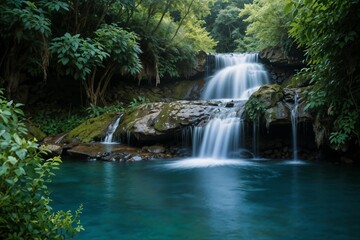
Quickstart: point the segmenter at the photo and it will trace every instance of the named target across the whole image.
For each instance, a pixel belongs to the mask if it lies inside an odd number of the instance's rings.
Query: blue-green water
[[[360,239],[360,176],[358,167],[326,164],[289,164],[289,162],[271,161],[244,161],[238,160],[220,165],[194,163],[190,161],[180,163],[176,160],[141,162],[129,164],[106,162],[84,162],[66,160],[51,185],[54,209],[74,209],[83,202],[84,208],[81,220],[86,230],[78,235],[75,239],[229,239],[327,239]]]

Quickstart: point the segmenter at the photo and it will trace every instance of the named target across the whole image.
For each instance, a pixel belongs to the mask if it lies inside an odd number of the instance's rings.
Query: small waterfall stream
[[[113,141],[113,136],[118,126],[123,115],[122,112],[108,127],[105,138],[104,139],[103,143],[109,144],[114,143]]]
[[[263,67],[258,61],[258,54],[254,53],[247,53],[243,54],[215,54],[215,65],[216,73],[210,78],[206,84],[205,89],[201,98],[205,100],[216,99],[234,99],[234,107],[230,108],[224,108],[221,113],[214,116],[206,126],[202,127],[195,127],[193,131],[193,153],[194,157],[218,159],[225,159],[240,156],[245,144],[245,132],[244,121],[241,117],[245,103],[252,93],[256,91],[260,86],[269,82],[266,70]],[[253,134],[258,135],[255,129]]]
[[[297,135],[297,131],[298,113],[298,95],[295,91],[294,98],[294,103],[293,107],[291,111],[291,115],[292,131],[293,152],[293,160],[297,161],[298,159],[298,154]]]

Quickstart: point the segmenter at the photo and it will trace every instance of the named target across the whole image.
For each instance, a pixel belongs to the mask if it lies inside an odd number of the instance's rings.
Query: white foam
[[[226,159],[206,158],[186,158],[188,159],[178,160],[176,161],[165,165],[168,167],[174,169],[183,169],[202,168],[216,167],[227,166],[252,166],[256,164],[252,162],[240,159]]]

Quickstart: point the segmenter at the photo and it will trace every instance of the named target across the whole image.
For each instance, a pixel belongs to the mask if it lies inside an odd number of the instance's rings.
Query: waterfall
[[[118,126],[122,116],[123,116],[122,112],[115,120],[116,121],[114,121],[108,126],[105,138],[103,142],[103,143],[107,143],[107,144],[111,143],[115,143],[113,141],[113,136]]]
[[[239,115],[239,109],[243,109],[244,102],[237,102],[235,108],[227,109],[223,109],[224,111],[210,120],[206,126],[202,127],[195,127],[193,133],[193,155],[203,158],[213,158],[222,159],[230,157],[239,155],[239,147],[244,146],[244,138],[243,140],[244,132],[244,123],[243,119]]]
[[[206,158],[223,159],[234,157],[239,157],[245,145],[245,132],[244,121],[241,117],[244,108],[245,102],[250,96],[254,92],[262,85],[268,83],[268,78],[267,73],[261,64],[258,63],[258,54],[254,53],[234,54],[215,54],[215,73],[208,81],[205,86],[205,89],[201,98],[206,100],[213,99],[230,99],[234,100],[234,107],[230,108],[221,108],[221,112],[213,117],[204,127],[194,127],[192,134],[193,150],[194,157]],[[254,130],[254,134],[257,135],[257,130]],[[254,145],[254,149],[258,148]]]
[[[268,78],[266,70],[263,67],[258,61],[258,53],[253,53],[237,54],[233,53],[231,54],[215,54],[215,69],[216,73],[212,76],[206,85],[203,94],[201,98],[205,100],[212,99],[240,99],[247,100],[253,92],[254,92],[262,85],[268,83]]]
[[[298,95],[295,91],[294,98],[294,103],[293,107],[291,111],[291,117],[292,129],[293,155],[293,160],[298,160],[298,155],[297,136],[297,131],[298,113]]]

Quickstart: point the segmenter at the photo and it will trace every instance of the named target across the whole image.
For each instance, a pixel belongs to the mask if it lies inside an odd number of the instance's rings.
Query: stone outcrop
[[[120,113],[106,113],[104,114],[99,116],[95,118],[90,119],[86,121],[68,133],[61,142],[66,143],[88,143],[96,141],[101,141],[101,139],[103,139],[105,134],[108,127],[114,120],[118,115]]]
[[[294,107],[295,97],[296,94],[298,98],[298,122],[312,122],[312,116],[304,111],[303,94],[301,89],[291,89],[283,88],[275,83],[271,85],[265,85],[261,87],[257,91],[253,93],[252,98],[257,98],[260,102],[264,109],[263,116],[266,122],[266,126],[270,126],[272,124],[291,124],[291,111]]]
[[[291,68],[296,68],[304,66],[304,59],[303,54],[300,50],[296,51],[290,52],[290,54],[286,54],[280,47],[268,47],[259,52],[259,56],[260,60],[265,64],[271,64],[274,66],[284,67]]]
[[[304,59],[304,55],[302,51],[298,49],[295,49],[286,54],[280,47],[268,47],[259,52],[259,59],[265,66],[269,74],[270,80],[272,83],[281,84],[290,80],[294,73],[302,68],[306,66]]]
[[[150,141],[152,142],[168,140],[174,140],[177,134],[184,128],[188,126],[197,126],[206,124],[213,115],[229,107],[234,107],[233,101],[175,101],[177,102],[165,103],[164,102],[145,104],[140,106],[135,110],[130,113],[124,115],[124,119],[120,124],[115,134],[118,136],[123,135],[129,136],[139,142],[145,142]]]

